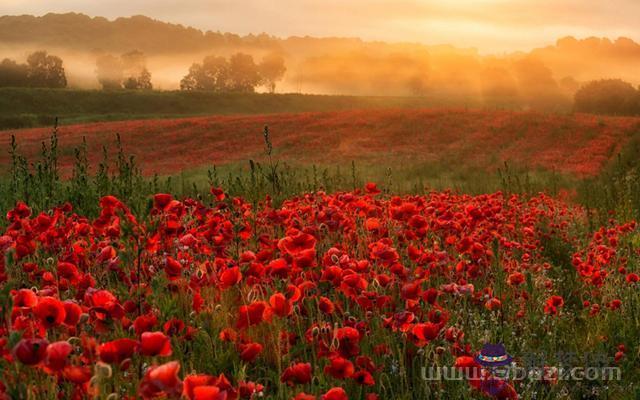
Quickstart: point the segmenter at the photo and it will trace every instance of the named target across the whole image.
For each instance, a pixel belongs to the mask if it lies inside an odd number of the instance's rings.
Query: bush
[[[640,92],[633,87],[630,83],[617,79],[607,79],[605,80],[591,81],[582,87],[576,92],[574,100],[574,111],[598,114],[621,115],[640,115]]]

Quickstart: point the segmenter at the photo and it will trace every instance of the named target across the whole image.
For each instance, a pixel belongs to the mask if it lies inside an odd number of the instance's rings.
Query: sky
[[[49,12],[79,12],[94,16],[103,16],[111,19],[123,16],[144,15],[161,20],[195,27],[199,29],[243,34],[264,32],[277,36],[359,37],[364,39],[397,42],[416,42],[428,44],[450,44],[460,47],[473,47],[485,54],[524,50],[554,44],[558,38],[570,35],[579,38],[593,36],[615,38],[623,35],[640,42],[640,0],[382,0],[132,0],[0,0],[0,15],[15,15],[26,14],[43,15]]]

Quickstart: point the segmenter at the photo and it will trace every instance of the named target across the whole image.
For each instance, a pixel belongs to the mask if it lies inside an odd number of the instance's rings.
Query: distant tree
[[[422,74],[416,74],[407,80],[407,87],[411,95],[416,96],[424,96],[427,91],[427,77]]]
[[[481,95],[486,106],[500,108],[512,108],[518,105],[518,93],[517,82],[506,68],[498,64],[490,64],[482,70],[480,75],[481,79],[480,83]]]
[[[282,55],[275,53],[270,53],[263,57],[258,67],[258,69],[262,82],[270,93],[275,93],[276,82],[279,81],[283,78],[286,71],[285,61]]]
[[[205,57],[202,63],[194,63],[189,69],[188,74],[183,77],[180,84],[181,90],[197,90],[221,92],[238,92],[249,93],[254,92],[256,87],[260,85],[262,81],[258,66],[255,63],[252,56],[241,53],[236,53],[227,61],[224,57],[214,56]]]
[[[148,68],[144,68],[140,73],[138,77],[138,88],[144,90],[152,90],[153,86],[151,80],[151,73],[146,69]]]
[[[230,90],[234,92],[250,93],[254,92],[256,87],[261,84],[261,76],[252,56],[242,53],[237,53],[232,55],[229,61],[229,70]]]
[[[146,66],[146,59],[145,54],[137,50],[134,50],[123,54],[119,57],[108,54],[101,55],[96,60],[96,74],[98,80],[104,89],[120,89],[122,88],[136,90],[151,90],[153,87],[151,80],[151,74]]]
[[[131,76],[125,79],[123,86],[125,89],[134,90],[152,90],[153,86],[151,80],[151,74],[145,67],[136,78],[136,76]]]
[[[575,94],[580,87],[580,83],[574,78],[571,76],[566,76],[559,81],[559,85],[562,90],[573,95],[574,94]]]
[[[0,62],[0,87],[24,87],[28,86],[28,68],[26,64],[19,64],[15,61],[7,58]]]
[[[125,89],[144,90],[151,90],[153,86],[151,82],[151,74],[146,66],[146,56],[141,51],[135,50],[120,55],[123,70],[124,80],[123,85]]]
[[[193,63],[189,69],[188,73],[182,78],[180,82],[180,86],[181,90],[189,91],[198,90],[203,90],[199,86],[199,79],[202,75],[202,65],[197,63]]]
[[[514,76],[518,84],[518,92],[525,106],[537,109],[545,109],[552,110],[560,108],[570,107],[570,98],[564,95],[554,78],[551,69],[545,65],[542,61],[535,57],[531,56],[526,57],[516,61],[513,66],[513,70]]]
[[[107,54],[99,56],[96,60],[96,76],[103,89],[107,90],[120,89],[123,87],[124,69],[121,59],[112,55]]]
[[[134,50],[129,52],[125,53],[120,56],[122,64],[123,70],[125,70],[127,74],[134,76],[138,76],[145,67],[146,69],[146,57],[142,51]]]
[[[635,115],[640,114],[640,91],[636,90],[630,83],[617,79],[605,79],[590,82],[583,86],[575,93],[574,100],[574,111],[601,114],[626,115]]]
[[[216,56],[206,56],[201,64],[195,63],[190,67],[189,72],[181,81],[181,90],[203,90],[219,92],[226,92],[230,90],[230,68],[229,63],[225,58]]]
[[[228,61],[224,57],[214,56],[207,56],[203,61],[202,65],[203,69],[205,86],[210,86],[215,92],[224,92],[229,90],[230,82],[230,66]]]
[[[47,51],[37,51],[28,56],[27,61],[27,75],[30,86],[39,87],[62,88],[68,86],[62,59],[56,56],[47,54]]]

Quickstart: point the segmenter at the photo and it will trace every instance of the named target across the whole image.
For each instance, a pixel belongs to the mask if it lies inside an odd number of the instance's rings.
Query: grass
[[[136,119],[169,118],[184,116],[279,113],[288,112],[330,111],[355,109],[400,108],[414,108],[448,104],[446,100],[426,97],[379,97],[288,94],[243,94],[235,93],[223,94],[204,92],[162,91],[116,91],[22,88],[0,88],[0,129],[9,129],[51,126],[57,116],[61,124],[69,124]]]

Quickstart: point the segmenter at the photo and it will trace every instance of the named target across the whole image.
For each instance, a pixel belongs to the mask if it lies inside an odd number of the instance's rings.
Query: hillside
[[[277,159],[300,165],[318,164],[322,165],[345,164],[353,160],[361,165],[374,166],[381,163],[401,167],[439,166],[451,170],[462,168],[493,170],[507,161],[519,167],[540,168],[577,176],[595,175],[621,148],[631,137],[640,134],[640,118],[606,118],[589,115],[559,115],[530,112],[443,110],[396,110],[371,110],[244,116],[223,116],[159,120],[144,120],[64,126],[59,130],[62,163],[68,173],[72,162],[72,150],[86,137],[91,161],[99,161],[103,144],[115,143],[115,133],[120,133],[126,152],[136,155],[146,173],[172,174],[209,165],[218,165],[263,158],[262,128],[269,125]],[[11,133],[16,135],[21,153],[33,156],[40,151],[42,141],[49,136],[51,128],[4,131],[0,135],[0,147],[9,149]],[[8,152],[1,152],[0,165],[8,165],[10,161]]]

